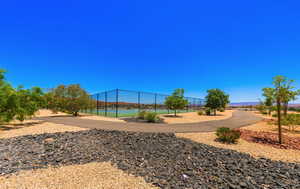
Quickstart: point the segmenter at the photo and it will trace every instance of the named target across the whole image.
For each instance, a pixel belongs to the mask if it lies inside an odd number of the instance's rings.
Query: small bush
[[[204,115],[204,112],[201,110],[200,110],[196,113],[200,116]]]
[[[277,117],[277,113],[276,113],[271,116],[273,117]]]
[[[261,114],[266,115],[269,113],[265,111],[262,111]]]
[[[161,121],[160,120],[160,119],[157,114],[158,113],[152,112],[147,112],[144,117],[144,118],[147,122],[154,123]]]
[[[137,116],[138,119],[145,119],[145,116],[147,112],[145,111],[140,111]]]
[[[222,127],[220,128],[218,128],[216,132],[218,142],[219,141],[225,143],[236,143],[237,141],[240,137],[240,132],[235,130],[229,129],[231,128]]]
[[[211,109],[206,109],[205,111],[206,115],[210,116],[211,114]]]
[[[225,112],[225,110],[226,109],[222,108],[218,110],[221,112]]]

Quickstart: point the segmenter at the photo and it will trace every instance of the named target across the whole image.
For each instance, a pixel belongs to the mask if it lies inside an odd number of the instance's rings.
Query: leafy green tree
[[[230,102],[229,99],[229,95],[225,94],[226,93],[219,89],[211,89],[207,91],[208,95],[206,97],[206,106],[214,111],[214,115],[216,115],[216,111],[219,109],[225,109],[227,104]]]
[[[281,145],[283,141],[282,138],[282,125],[281,120],[282,122],[282,115],[281,117],[282,111],[282,105],[287,106],[288,102],[293,99],[298,95],[298,92],[297,91],[293,91],[294,87],[293,88],[292,84],[294,81],[295,80],[291,80],[283,76],[277,76],[273,78],[274,92],[274,99],[276,100],[277,112],[278,130],[278,134],[279,142]]]
[[[165,101],[165,105],[166,105],[168,109],[173,110],[174,110],[174,115],[177,116],[177,110],[183,109],[188,105],[188,101],[184,98],[184,89],[176,89],[171,96],[168,96]]]
[[[263,95],[265,98],[264,104],[268,109],[268,114],[271,115],[273,110],[273,104],[275,103],[274,94],[274,89],[272,88],[263,88]]]
[[[4,70],[0,70],[0,122],[9,122],[15,119],[22,121],[26,120],[25,119],[34,115],[36,111],[38,111],[41,106],[43,106],[44,101],[43,100],[43,93],[41,89],[37,87],[35,87],[31,89],[24,89],[21,87],[17,88],[19,89],[14,89],[11,85],[4,80],[5,78],[4,76],[5,72]]]
[[[75,116],[76,116],[80,115],[78,114],[80,110],[89,108],[91,104],[91,101],[89,95],[85,90],[81,88],[79,84],[71,84],[73,85],[64,86],[66,85],[61,85],[51,91],[50,93],[46,94],[47,104],[48,108],[54,111],[61,111],[69,113]]]

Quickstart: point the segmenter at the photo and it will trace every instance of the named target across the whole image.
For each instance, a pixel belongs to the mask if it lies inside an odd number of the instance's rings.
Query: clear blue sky
[[[91,93],[116,88],[170,93],[174,88],[185,88],[188,96],[203,97],[208,88],[221,88],[231,95],[231,101],[235,102],[248,101],[256,101],[260,96],[260,89],[271,84],[272,77],[279,74],[287,76],[298,81],[296,86],[300,88],[300,2],[295,0],[260,0],[244,1],[238,0],[200,1],[154,0],[150,1],[132,0],[123,1],[119,0],[100,1],[96,0],[54,0],[48,1],[34,0],[11,0],[1,2],[0,11],[0,67],[8,70],[7,79],[15,86],[22,84],[26,87],[37,86],[48,88],[61,84],[79,83]]]

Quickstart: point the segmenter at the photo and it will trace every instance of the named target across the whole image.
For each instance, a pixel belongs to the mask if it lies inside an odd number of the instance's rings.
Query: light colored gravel
[[[64,115],[68,115],[68,114],[60,112],[54,113],[50,110],[44,109],[43,109],[39,110],[39,111],[35,113],[35,117],[42,117],[53,116]]]
[[[278,133],[278,127],[277,125],[268,123],[268,121],[262,121],[255,124],[248,126],[242,128],[245,129],[255,131],[262,131],[267,132]],[[282,130],[284,135],[290,136],[293,137],[300,137],[300,126],[296,126],[294,131],[289,130],[289,127],[287,126],[282,126]]]
[[[83,114],[84,115],[78,118],[83,119],[89,119],[93,120],[108,121],[115,122],[126,123],[126,121],[116,118],[107,117],[101,116],[85,115]]]
[[[21,136],[28,135],[40,134],[47,133],[66,132],[67,131],[79,131],[86,130],[88,129],[84,128],[69,126],[59,124],[49,123],[50,122],[41,123],[31,122],[29,121],[23,125],[16,127],[12,125],[6,126],[8,127],[12,130],[0,130],[0,138],[8,138]]]
[[[255,143],[251,143],[241,139],[240,138],[238,144],[223,144],[215,141],[216,137],[214,132],[210,132],[208,133],[184,133],[176,134],[177,137],[181,137],[190,139],[196,142],[202,143],[210,145],[221,148],[229,149],[234,150],[245,153],[247,153],[256,158],[262,157],[274,160],[279,160],[289,162],[296,162],[300,163],[300,151],[294,150],[279,149],[268,146]]]
[[[179,112],[178,117],[173,117],[173,114],[168,114],[160,115],[160,116],[164,121],[164,122],[169,124],[184,123],[192,123],[217,120],[227,119],[231,117],[232,117],[233,110],[228,110],[224,112],[217,112],[217,116],[209,116],[203,115],[199,116],[196,112],[180,113]]]
[[[6,178],[4,177],[0,177],[0,189],[118,189],[151,189],[155,187],[145,182],[143,178],[127,174],[120,170],[114,167],[110,163],[104,162],[106,163],[91,163],[83,165],[78,165],[68,166],[56,168],[51,167],[47,169],[42,169],[26,171],[22,171],[15,175],[10,176]]]

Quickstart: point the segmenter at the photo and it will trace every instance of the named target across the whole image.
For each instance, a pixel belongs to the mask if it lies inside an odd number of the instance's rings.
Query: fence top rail
[[[164,96],[167,97],[172,95],[163,94],[159,93],[148,92],[140,91],[129,90],[119,89],[112,89],[114,90],[105,91],[97,93],[91,94],[91,96],[96,96],[94,95],[100,94],[112,92],[126,92],[135,93],[154,95],[160,96]],[[185,97],[187,96],[183,97],[186,99],[203,101],[205,100],[201,98],[191,97]]]

